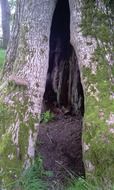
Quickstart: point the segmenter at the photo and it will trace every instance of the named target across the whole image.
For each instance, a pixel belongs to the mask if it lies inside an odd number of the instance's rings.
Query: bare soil
[[[82,133],[82,120],[79,115],[75,116],[66,116],[63,114],[58,114],[60,115],[56,115],[55,120],[47,124],[41,124],[39,131],[37,147],[36,148],[36,154],[40,154],[43,160],[44,169],[53,172],[53,176],[48,179],[49,180],[59,180],[60,182],[64,182],[66,178],[67,177],[71,177],[72,174],[80,176],[84,176],[84,167],[82,159],[82,139],[81,141]]]

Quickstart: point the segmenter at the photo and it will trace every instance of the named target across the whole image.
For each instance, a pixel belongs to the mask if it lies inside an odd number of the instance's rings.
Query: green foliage
[[[65,187],[65,190],[114,190],[114,185],[107,183],[108,184],[104,185],[104,187],[99,186],[99,185],[96,179],[95,178],[93,179],[94,183],[91,181],[85,180],[81,178],[77,179],[75,179],[70,183],[68,187]],[[63,190],[62,188],[61,190]]]
[[[94,185],[93,185],[88,182],[82,178],[77,178],[79,179],[74,179],[66,190],[95,190],[99,189],[100,190],[98,186],[96,185],[98,184]]]
[[[44,183],[44,179],[48,174],[49,173],[45,172],[43,167],[42,160],[39,156],[35,161],[34,164],[25,171],[16,183],[15,187],[16,186],[14,189],[25,190],[47,190],[47,186],[45,182]]]
[[[4,63],[5,57],[5,50],[1,49],[0,50],[0,71],[2,68]]]
[[[43,123],[47,123],[53,120],[54,118],[54,114],[49,110],[47,111],[43,113],[42,112],[41,119],[41,120]]]

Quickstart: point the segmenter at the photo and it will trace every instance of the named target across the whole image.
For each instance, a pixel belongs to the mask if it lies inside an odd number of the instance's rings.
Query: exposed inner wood
[[[44,96],[44,102],[47,103],[48,107],[53,104],[55,105],[55,104],[60,107],[64,106],[65,107],[71,112],[75,115],[78,111],[83,117],[84,113],[84,97],[83,88],[81,82],[80,74],[77,57],[75,51],[73,47],[70,43],[70,13],[68,0],[61,1],[59,0],[58,1],[53,17],[51,29],[50,42],[49,62],[49,66],[47,75],[47,79],[46,88]]]

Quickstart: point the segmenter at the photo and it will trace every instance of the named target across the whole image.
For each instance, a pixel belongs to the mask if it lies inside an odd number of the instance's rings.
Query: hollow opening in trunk
[[[68,0],[58,0],[54,13],[53,17],[52,22],[50,37],[50,45],[49,43],[50,48],[49,53],[49,65],[48,69],[46,87],[44,96],[44,100],[45,104],[48,108],[48,109],[56,105],[60,108],[63,107],[67,108],[68,111],[69,109],[69,113],[71,113],[76,114],[74,113],[80,112],[83,117],[84,113],[84,95],[82,86],[81,81],[80,74],[77,57],[74,49],[70,42],[70,11],[69,4]]]
[[[61,111],[55,114],[55,120],[47,124],[40,124],[44,126],[39,128],[38,140],[44,143],[38,144],[38,149],[43,159],[44,168],[49,171],[53,171],[54,175],[51,180],[60,179],[58,180],[64,181],[65,177],[70,175],[65,171],[69,171],[77,176],[84,176],[85,172],[83,163],[82,148],[82,121],[84,113],[84,97],[83,88],[81,83],[80,72],[78,64],[78,60],[74,49],[70,41],[70,17],[69,0],[58,0],[53,16],[50,37],[49,63],[46,86],[44,97],[44,106],[45,104],[47,109],[53,111],[54,109]]]

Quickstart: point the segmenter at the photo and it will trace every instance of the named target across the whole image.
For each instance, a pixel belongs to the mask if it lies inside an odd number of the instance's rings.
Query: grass
[[[66,190],[99,190],[97,189],[101,190],[96,186],[94,186],[90,184],[85,180],[81,178],[73,180],[69,186]]]
[[[97,181],[95,185],[94,183],[94,185],[88,182],[83,179],[80,178],[79,180],[75,180],[71,183],[69,187],[64,189],[65,190],[111,190],[109,189],[114,190],[114,185],[106,186],[108,185],[105,186],[104,184],[104,187],[100,187],[97,183]]]
[[[47,190],[48,188],[46,182],[44,180],[47,175],[50,175],[50,173],[45,171],[43,167],[42,160],[39,156],[35,161],[33,165],[24,172],[23,173],[17,182],[16,181],[15,187],[11,188],[12,189],[27,190]]]
[[[2,68],[4,63],[5,57],[5,50],[1,49],[0,50],[0,71]]]

